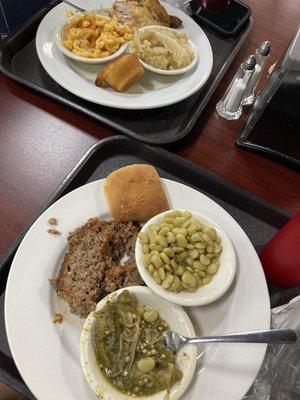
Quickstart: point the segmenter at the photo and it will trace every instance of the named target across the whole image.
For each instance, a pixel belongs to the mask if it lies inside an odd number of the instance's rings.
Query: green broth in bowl
[[[108,301],[102,309],[94,313],[95,322],[94,329],[94,353],[99,369],[105,378],[120,391],[129,395],[148,396],[163,390],[170,390],[173,385],[182,378],[182,373],[178,368],[175,361],[175,355],[173,351],[164,347],[162,332],[169,329],[168,323],[162,319],[157,310],[138,306],[135,296],[124,289],[114,302]]]
[[[162,344],[162,332],[167,329],[176,331],[185,336],[195,337],[194,328],[186,312],[179,306],[166,301],[157,296],[148,288],[144,286],[134,286],[121,289],[108,295],[98,303],[96,310],[90,313],[85,322],[82,330],[80,343],[81,363],[85,375],[88,382],[97,395],[104,400],[129,400],[135,397],[150,400],[178,400],[189,386],[195,370],[197,357],[197,350],[195,345],[186,345],[175,354],[170,350],[164,348]]]

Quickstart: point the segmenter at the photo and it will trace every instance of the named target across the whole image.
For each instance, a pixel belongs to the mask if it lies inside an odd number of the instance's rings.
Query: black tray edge
[[[8,266],[12,260],[17,249],[23,238],[35,220],[55,201],[62,195],[67,192],[67,188],[71,183],[76,174],[82,169],[89,158],[98,148],[107,147],[112,143],[119,142],[120,153],[124,153],[127,149],[133,154],[138,154],[139,147],[143,147],[158,154],[162,158],[166,159],[174,165],[174,171],[180,165],[181,172],[185,170],[185,175],[187,179],[192,174],[198,175],[200,170],[209,180],[212,180],[222,187],[226,197],[233,190],[237,196],[242,197],[245,202],[244,209],[249,212],[251,209],[251,214],[264,220],[274,226],[279,228],[288,221],[291,215],[278,207],[269,203],[262,199],[241,188],[236,186],[199,166],[195,165],[184,159],[162,148],[149,146],[133,140],[121,135],[117,135],[103,139],[93,145],[83,156],[65,178],[49,198],[46,203],[17,238],[3,257],[3,260],[0,265],[0,294],[4,292],[6,279],[5,278],[8,273]],[[111,155],[106,151],[105,156],[106,158]],[[240,202],[237,204],[231,203],[241,208]],[[218,196],[217,191],[214,195]],[[258,207],[261,211],[257,212]],[[274,221],[280,221],[275,224]]]
[[[99,122],[101,122],[114,129],[132,138],[143,142],[144,143],[156,145],[164,145],[178,141],[190,133],[198,118],[209,101],[212,94],[216,89],[231,64],[237,53],[238,53],[252,29],[253,25],[253,21],[250,17],[249,23],[242,35],[237,46],[219,72],[216,79],[211,86],[206,96],[205,100],[197,110],[184,129],[178,134],[172,138],[168,139],[157,139],[145,138],[131,130],[124,127],[106,118],[91,111],[88,114],[76,103],[58,95],[40,86],[26,80],[16,75],[7,69],[3,63],[2,56],[2,49],[9,40],[14,36],[19,34],[28,27],[43,14],[57,5],[57,0],[53,0],[48,6],[44,7],[36,14],[11,35],[0,42],[0,71],[9,78],[27,87],[53,99],[66,106],[74,109],[82,114],[90,117]]]
[[[271,159],[281,163],[291,168],[298,170],[300,169],[300,161],[295,158],[292,157],[284,154],[278,151],[247,141],[245,141],[240,137],[238,137],[235,143],[237,147],[242,148],[253,151],[259,154],[262,154],[266,156]]]

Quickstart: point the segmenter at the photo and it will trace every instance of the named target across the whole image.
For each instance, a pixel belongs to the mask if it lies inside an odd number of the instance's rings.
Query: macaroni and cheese
[[[74,16],[63,28],[62,37],[62,43],[68,50],[77,55],[88,58],[100,58],[109,56],[114,53],[127,41],[133,40],[133,30],[129,27],[121,24],[115,16],[111,18],[102,16],[95,13],[85,13]]]

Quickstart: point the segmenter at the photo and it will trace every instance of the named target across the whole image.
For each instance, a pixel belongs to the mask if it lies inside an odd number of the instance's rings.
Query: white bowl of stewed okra
[[[157,294],[169,301],[186,306],[196,306],[209,304],[218,299],[228,290],[234,279],[236,268],[236,258],[233,246],[229,238],[216,221],[199,212],[188,210],[180,210],[176,209],[164,212],[153,217],[142,227],[135,248],[136,263],[141,276],[147,286]]]

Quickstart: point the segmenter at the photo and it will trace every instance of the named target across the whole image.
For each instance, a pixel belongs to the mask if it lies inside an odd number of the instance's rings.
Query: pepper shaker
[[[238,119],[242,113],[242,109],[244,96],[250,80],[253,74],[256,63],[256,59],[254,55],[250,55],[241,65],[224,95],[222,99],[217,103],[216,108],[219,115],[228,120]]]
[[[256,58],[256,63],[257,61],[252,77],[246,90],[243,102],[243,105],[249,105],[253,103],[255,96],[255,91],[264,68],[266,61],[269,56],[270,52],[270,43],[269,41],[265,41],[258,47],[255,54]]]

